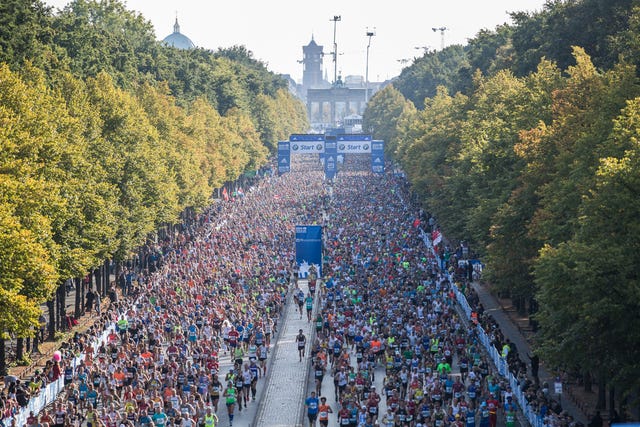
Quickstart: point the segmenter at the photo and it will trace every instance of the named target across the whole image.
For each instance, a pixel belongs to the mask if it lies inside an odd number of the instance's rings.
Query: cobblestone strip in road
[[[271,375],[263,395],[254,425],[261,427],[301,426],[302,412],[306,386],[311,343],[310,339],[313,322],[309,323],[304,308],[302,319],[294,302],[288,301],[287,312],[284,324],[279,325],[279,333],[276,346],[272,355]],[[297,346],[295,338],[301,328],[307,338],[307,345],[305,357],[301,363],[299,360]],[[306,281],[299,281],[300,288],[307,294],[308,289]]]

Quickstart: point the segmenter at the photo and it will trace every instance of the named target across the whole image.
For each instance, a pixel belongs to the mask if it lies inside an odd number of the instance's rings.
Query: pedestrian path
[[[522,359],[530,363],[529,355],[533,353],[530,345],[517,327],[504,311],[497,300],[486,287],[477,282],[473,282],[473,286],[486,313],[491,315],[500,327],[505,337],[515,344]],[[586,415],[569,399],[560,397],[560,401],[562,406],[575,420],[587,425],[588,423]],[[541,383],[547,382],[553,394],[554,377],[544,366],[540,366],[538,375]]]
[[[267,381],[255,421],[253,425],[262,427],[301,426],[303,407],[302,403],[305,397],[306,386],[310,364],[310,340],[312,323],[307,322],[306,314],[300,315],[297,305],[289,301],[286,308],[286,313],[280,325],[277,341],[270,355],[273,360],[270,365],[270,369],[275,375],[268,374]],[[307,347],[305,357],[300,363],[295,338],[301,328],[307,339]],[[306,294],[308,290],[306,281],[298,281],[299,286]],[[236,423],[233,425],[244,425]]]

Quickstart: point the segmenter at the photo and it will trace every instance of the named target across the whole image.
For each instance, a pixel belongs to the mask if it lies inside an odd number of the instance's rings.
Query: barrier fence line
[[[36,396],[31,397],[29,403],[12,416],[7,418],[8,424],[4,425],[12,425],[13,419],[19,427],[27,425],[27,419],[30,413],[38,414],[47,406],[54,402],[58,396],[64,389],[64,376],[62,376],[55,381],[42,388]],[[96,357],[99,347],[106,342],[109,334],[115,328],[115,324],[112,324],[104,330],[101,336],[96,338],[93,343],[94,352],[93,356]],[[86,353],[82,353],[73,359],[71,363],[75,372],[76,368],[84,361]]]
[[[531,406],[528,402],[523,391],[514,375],[509,371],[506,359],[502,357],[499,351],[492,345],[488,336],[480,324],[475,325],[480,341],[498,370],[499,374],[507,379],[515,397],[523,413],[529,422],[534,427],[544,427],[544,420]],[[450,276],[447,271],[443,271],[449,279],[452,284],[452,288],[456,296],[456,300],[463,310],[468,320],[472,321],[471,314],[472,310],[465,296],[451,280]],[[432,255],[437,258],[434,247],[431,243],[430,236],[420,227],[420,234],[425,245]]]

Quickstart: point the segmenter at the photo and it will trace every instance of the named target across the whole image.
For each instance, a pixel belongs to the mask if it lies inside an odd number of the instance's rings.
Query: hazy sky
[[[398,75],[407,61],[423,54],[423,48],[441,49],[441,33],[431,29],[445,27],[445,44],[463,44],[484,28],[493,29],[498,25],[511,21],[508,12],[541,10],[546,0],[383,0],[319,0],[315,2],[301,0],[127,0],[127,7],[140,13],[154,25],[156,36],[159,40],[173,32],[173,25],[177,14],[182,33],[188,36],[197,46],[214,50],[220,47],[243,45],[275,72],[289,74],[298,82],[302,77],[302,46],[308,44],[312,36],[327,54],[333,51],[334,16],[342,16],[336,26],[336,41],[338,45],[338,74],[365,76],[367,38],[366,31],[374,31],[369,52],[369,81],[381,81]],[[330,55],[324,57],[324,66],[332,82],[334,67]],[[48,4],[61,9],[69,0],[44,0]]]

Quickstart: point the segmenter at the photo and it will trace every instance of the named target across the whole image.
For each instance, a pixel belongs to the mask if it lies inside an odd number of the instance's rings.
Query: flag
[[[442,240],[442,236],[439,230],[434,230],[432,233],[432,244],[434,247],[438,245]]]
[[[412,224],[414,228],[418,228],[419,227],[421,222],[419,218],[416,218],[413,222],[413,224]]]
[[[237,195],[241,197],[244,197],[244,192],[241,186],[237,191]]]
[[[226,201],[230,200],[229,199],[229,195],[226,187],[224,187],[222,193],[223,199]]]

